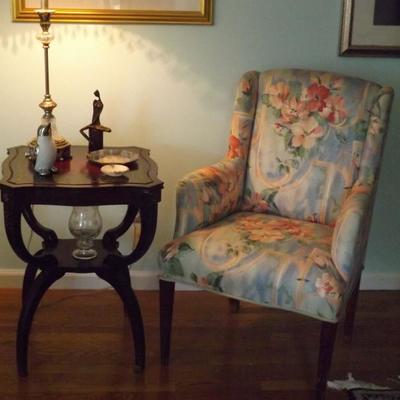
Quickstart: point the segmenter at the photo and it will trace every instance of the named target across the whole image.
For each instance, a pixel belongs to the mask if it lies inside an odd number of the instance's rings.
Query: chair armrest
[[[350,282],[361,273],[367,243],[368,233],[371,217],[371,199],[373,195],[371,186],[363,185],[353,187],[350,194],[345,201],[336,223],[333,234],[331,251],[332,259],[339,272],[346,282]]]
[[[184,176],[178,183],[176,204],[177,208],[176,223],[174,237],[179,237],[196,229],[206,226],[215,222],[237,210],[242,198],[245,166],[245,161],[239,157],[234,159],[225,159],[215,164],[199,169]]]

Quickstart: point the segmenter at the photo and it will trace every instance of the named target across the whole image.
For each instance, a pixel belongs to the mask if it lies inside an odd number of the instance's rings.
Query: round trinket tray
[[[88,154],[88,160],[95,163],[102,165],[112,164],[116,164],[123,165],[131,163],[135,161],[139,158],[139,154],[125,149],[111,148],[109,149],[104,149],[93,151]]]

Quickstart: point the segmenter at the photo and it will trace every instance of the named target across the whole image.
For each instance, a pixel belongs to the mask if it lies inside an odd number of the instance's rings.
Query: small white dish
[[[107,176],[116,177],[120,176],[129,171],[129,169],[127,166],[118,164],[108,164],[101,167],[101,172]]]

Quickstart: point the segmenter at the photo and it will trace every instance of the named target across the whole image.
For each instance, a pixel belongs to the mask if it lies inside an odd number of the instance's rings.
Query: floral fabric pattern
[[[273,70],[261,73],[250,71],[242,77],[237,90],[227,156],[220,162],[187,175],[178,183],[175,239],[161,250],[159,261],[162,272],[161,278],[181,281],[236,298],[306,314],[318,319],[335,322],[341,317],[347,299],[355,281],[359,278],[365,253],[371,213],[393,94],[392,89],[359,79],[321,72],[297,70]]]
[[[243,160],[239,159],[227,159],[208,167],[201,168],[187,175],[178,183],[177,194],[177,217],[174,236],[179,237],[200,227],[205,226],[217,221],[237,209],[241,198],[241,194],[243,190],[244,169]]]
[[[253,128],[255,111],[256,110],[258,91],[258,82],[259,76],[258,72],[250,71],[243,75],[239,83],[234,104],[234,111],[232,119],[230,136],[229,139],[229,147],[227,155],[227,159],[238,158],[247,161],[249,146]]]
[[[365,254],[374,197],[376,189],[376,181],[388,124],[393,91],[389,88],[382,88],[372,108],[363,152],[359,162],[359,173],[356,181],[342,207],[335,227],[332,248],[332,257],[338,270],[347,281],[361,273],[362,264]]]
[[[365,249],[366,237],[368,230],[367,218],[370,218],[371,191],[371,187],[367,186],[355,186],[350,195],[346,200],[334,230],[331,255],[339,272],[347,282],[352,274],[356,276],[355,268],[360,268]]]
[[[334,225],[347,194],[347,190],[353,186],[358,176],[363,151],[373,110],[380,94],[380,86],[359,79],[343,77],[330,73],[295,70],[274,70],[260,74],[258,93],[259,97],[254,130],[251,143],[243,209],[258,211],[263,210],[287,217]]]
[[[177,237],[214,222],[238,209],[242,201],[243,188],[246,171],[246,165],[250,141],[253,128],[254,116],[257,103],[258,87],[258,72],[250,71],[243,75],[238,86],[234,104],[234,109],[229,140],[229,148],[225,159],[211,167],[202,168],[187,175],[178,182],[177,195],[177,216],[174,236]]]
[[[197,285],[209,290],[227,294],[236,298],[316,316],[324,320],[335,321],[339,313],[346,283],[334,266],[330,253],[333,229],[325,225],[290,219],[262,213],[242,212],[227,217],[220,222],[176,239],[165,246],[160,255],[160,262],[163,267],[163,277]]]

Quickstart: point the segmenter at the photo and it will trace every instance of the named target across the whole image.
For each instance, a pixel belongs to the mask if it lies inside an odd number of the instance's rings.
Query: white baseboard
[[[361,290],[400,290],[400,272],[395,273],[393,272],[389,273],[385,273],[365,272],[364,274],[363,272],[360,288],[361,286]]]
[[[94,274],[77,274],[71,273],[66,275],[51,287],[55,289],[103,289],[109,287],[107,283],[100,279]],[[361,285],[361,290],[400,290],[400,273],[379,273],[367,272],[363,274]],[[135,290],[158,290],[158,271],[130,271],[133,286]],[[24,270],[18,269],[0,269],[0,288],[22,288]],[[193,287],[188,285],[176,284],[176,290],[198,290]]]
[[[73,273],[69,273],[55,283],[52,287],[54,289],[104,289],[109,287],[111,285],[100,279],[93,273],[83,274]],[[158,290],[158,271],[130,271],[133,288],[136,290]],[[24,270],[20,269],[0,269],[0,288],[22,288]],[[176,290],[198,290],[188,285],[176,284]]]

